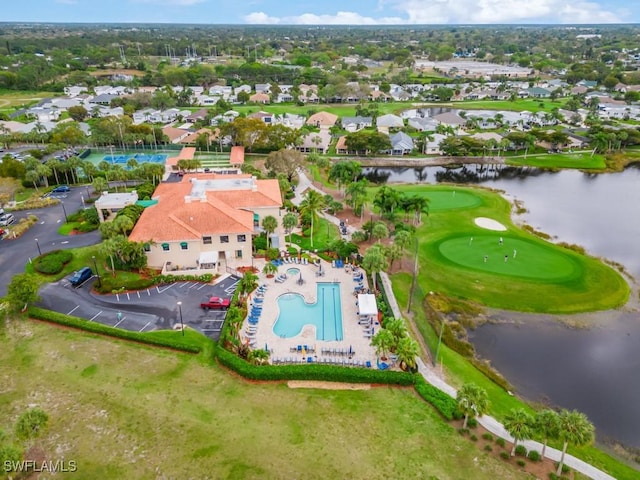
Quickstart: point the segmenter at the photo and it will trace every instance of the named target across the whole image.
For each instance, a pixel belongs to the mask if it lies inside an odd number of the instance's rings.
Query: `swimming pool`
[[[287,293],[280,296],[277,300],[280,313],[273,328],[274,333],[283,338],[291,338],[300,334],[304,326],[310,324],[316,326],[316,339],[326,341],[343,340],[342,313],[340,293],[340,285],[336,283],[317,283],[317,301],[313,304],[306,304],[302,295],[295,293]]]

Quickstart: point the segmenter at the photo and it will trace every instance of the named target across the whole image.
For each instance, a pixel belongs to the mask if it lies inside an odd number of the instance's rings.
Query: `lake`
[[[628,305],[623,311],[612,311],[564,317],[568,321],[588,324],[590,328],[568,328],[552,316],[493,311],[489,315],[497,324],[488,323],[470,333],[470,338],[480,356],[488,359],[517,389],[518,393],[533,401],[568,408],[575,408],[587,414],[596,427],[598,441],[614,440],[640,449],[640,383],[635,380],[640,364],[640,313]],[[544,172],[536,169],[470,166],[450,169],[441,167],[365,169],[365,173],[387,182],[432,183],[447,181],[481,185],[504,191],[507,198],[521,200],[528,212],[518,218],[535,228],[553,236],[554,240],[582,245],[590,254],[619,262],[635,277],[640,276],[640,168],[636,165],[628,167],[624,172],[605,174],[588,174],[577,171]]]

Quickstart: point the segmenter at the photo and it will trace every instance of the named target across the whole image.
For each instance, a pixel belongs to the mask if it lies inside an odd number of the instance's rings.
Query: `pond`
[[[640,385],[635,379],[640,363],[640,317],[633,301],[623,310],[562,317],[568,323],[586,324],[589,328],[569,328],[552,316],[496,311],[488,316],[498,324],[488,323],[469,334],[480,356],[488,359],[528,399],[566,408],[576,408],[587,414],[596,427],[598,441],[614,440],[640,449]],[[441,167],[364,169],[366,173],[387,182],[432,183],[443,181],[477,184],[502,190],[507,198],[521,200],[528,211],[519,218],[536,229],[552,235],[554,240],[581,245],[591,254],[619,262],[633,277],[640,277],[640,168],[634,165],[619,173],[603,174],[589,174],[576,171],[547,172],[536,169],[472,165],[458,168]]]

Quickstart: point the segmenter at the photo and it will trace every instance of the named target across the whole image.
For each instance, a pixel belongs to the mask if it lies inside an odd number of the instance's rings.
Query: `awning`
[[[199,258],[199,263],[200,265],[207,264],[216,264],[218,261],[219,256],[217,251],[209,251],[205,252],[201,252]]]
[[[180,244],[181,248],[185,249],[188,248],[188,243],[186,242],[181,242]]]
[[[378,311],[377,306],[375,295],[371,294],[358,294],[358,303],[359,315],[377,315]]]

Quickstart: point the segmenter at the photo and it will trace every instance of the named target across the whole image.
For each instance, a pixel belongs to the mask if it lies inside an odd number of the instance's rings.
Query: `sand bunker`
[[[497,221],[489,218],[483,217],[478,217],[474,220],[476,225],[482,228],[495,231],[505,231],[508,229],[504,225]]]

